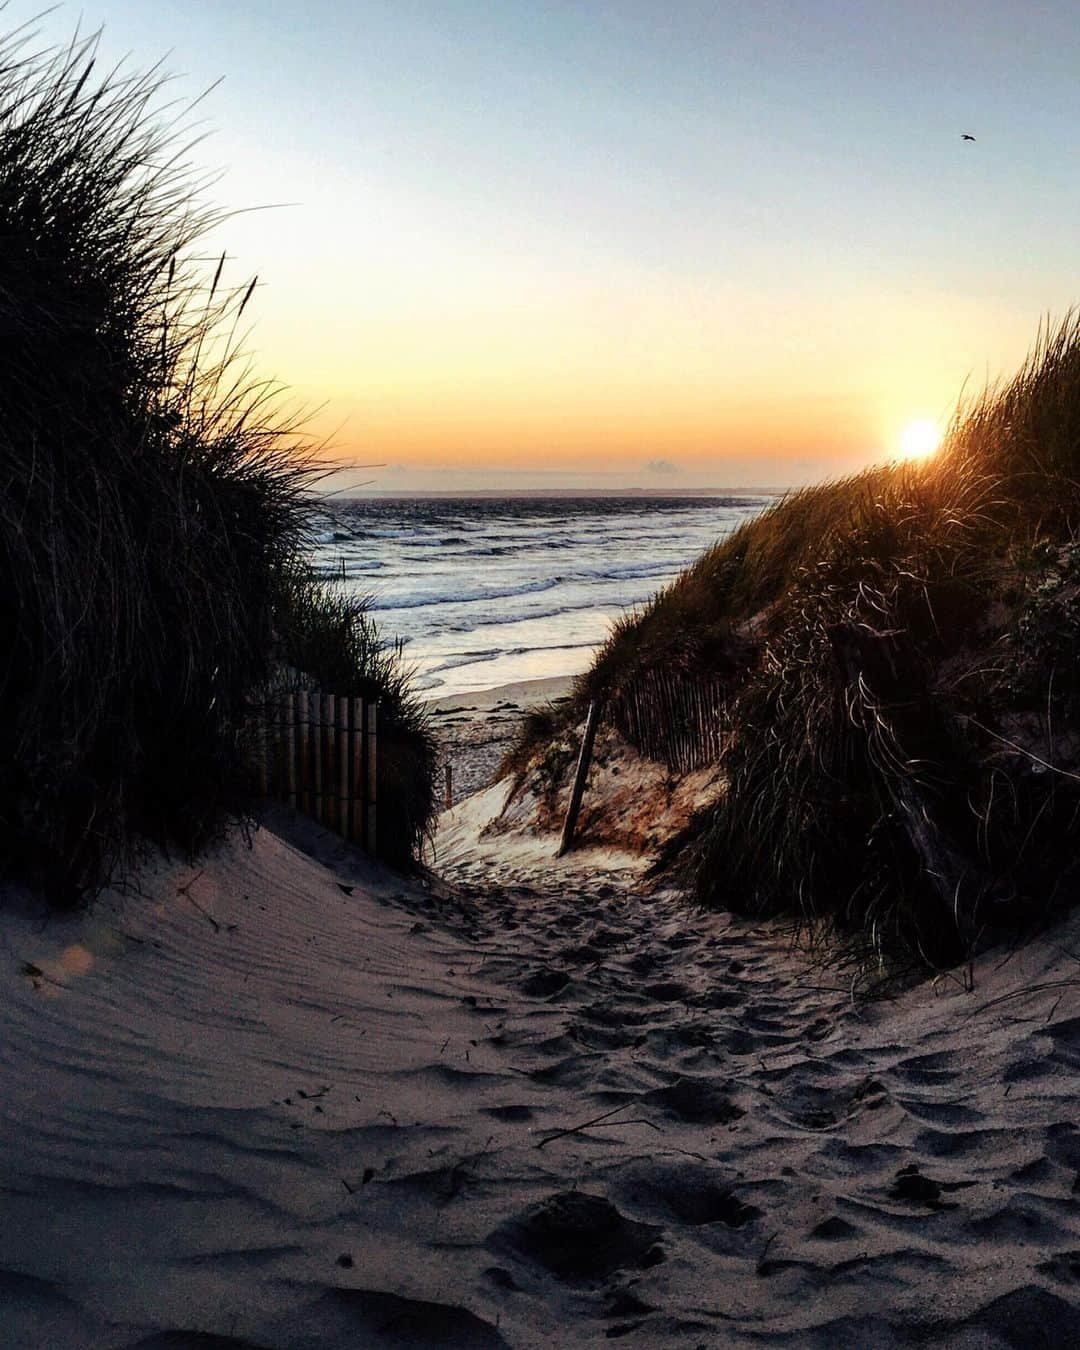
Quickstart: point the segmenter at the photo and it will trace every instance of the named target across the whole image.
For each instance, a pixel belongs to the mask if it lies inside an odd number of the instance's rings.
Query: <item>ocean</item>
[[[769,494],[702,497],[406,498],[337,499],[331,504],[317,546],[316,565],[321,574],[342,577],[350,589],[369,596],[381,637],[388,642],[400,639],[417,688],[426,699],[457,695],[519,681],[583,672],[617,616],[654,595],[709,546],[775,499]]]

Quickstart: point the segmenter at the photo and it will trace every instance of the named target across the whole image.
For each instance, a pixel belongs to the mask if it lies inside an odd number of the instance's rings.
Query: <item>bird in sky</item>
[[[973,142],[977,139],[974,136],[967,133],[962,133],[961,139],[965,141],[969,141]]]

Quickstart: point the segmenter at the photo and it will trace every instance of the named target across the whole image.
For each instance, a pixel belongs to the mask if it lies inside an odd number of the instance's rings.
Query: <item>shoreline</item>
[[[528,712],[545,704],[558,702],[568,698],[575,676],[555,676],[504,684],[490,689],[449,696],[430,701],[428,709],[440,748],[442,763],[450,768],[452,780],[451,805],[490,785],[500,762],[514,741],[519,726]],[[439,784],[440,796],[445,791],[442,780]]]
[[[432,712],[447,712],[465,710],[486,710],[505,702],[521,704],[530,707],[567,696],[576,675],[558,675],[506,683],[485,689],[438,697],[428,701],[428,709]]]

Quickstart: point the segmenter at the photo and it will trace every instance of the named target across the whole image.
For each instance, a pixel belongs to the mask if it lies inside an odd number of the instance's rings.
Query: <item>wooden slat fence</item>
[[[646,756],[665,763],[673,773],[687,773],[715,762],[720,758],[723,747],[724,684],[717,679],[655,669],[644,672],[610,701],[610,715],[620,734]]]
[[[264,716],[257,725],[255,755],[261,793],[289,805],[363,848],[369,855],[377,854],[378,704],[355,697],[331,694],[311,686],[277,688],[266,699]]]

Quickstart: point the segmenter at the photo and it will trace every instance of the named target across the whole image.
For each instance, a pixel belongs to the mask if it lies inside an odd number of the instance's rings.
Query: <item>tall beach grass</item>
[[[650,604],[620,622],[577,690],[577,712],[590,697],[610,697],[653,666],[718,676],[726,682],[722,798],[700,819],[679,863],[683,877],[700,901],[750,915],[793,914],[809,931],[854,933],[880,955],[901,952],[926,965],[953,962],[995,936],[1041,921],[1076,897],[1080,817],[1080,323],[1075,315],[1043,331],[1021,372],[959,411],[933,460],[889,465],[791,494],[709,551]]]
[[[191,168],[185,133],[167,107],[160,75],[97,74],[94,40],[41,53],[30,31],[0,41],[0,628],[0,875],[24,877],[66,903],[109,878],[135,837],[195,848],[227,819],[252,807],[242,736],[276,663],[299,646],[295,626],[297,582],[309,544],[310,491],[322,468],[299,430],[282,411],[275,387],[251,377],[236,336],[256,283],[225,287],[224,261],[205,263],[199,242],[222,215],[205,204],[206,179]],[[347,642],[338,657],[366,693],[383,695],[408,744],[427,745],[402,681],[374,646]],[[425,820],[423,786],[404,791],[401,838],[412,839]],[[306,610],[338,615],[337,600],[306,581]]]

